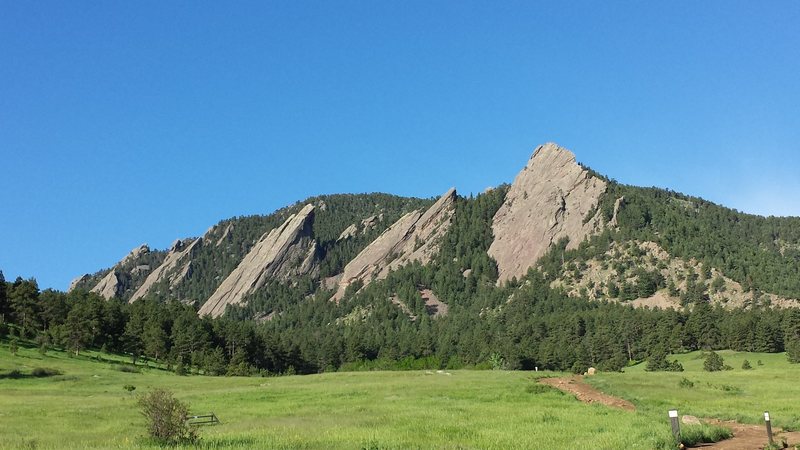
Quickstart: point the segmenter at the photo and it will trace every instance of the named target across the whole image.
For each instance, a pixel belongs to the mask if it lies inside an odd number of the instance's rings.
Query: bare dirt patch
[[[730,429],[733,434],[733,438],[715,443],[705,444],[698,444],[695,448],[723,450],[745,450],[762,449],[767,446],[768,440],[765,425],[760,425],[742,424],[732,421],[721,421],[714,419],[704,419],[704,422],[711,424],[725,427]],[[782,430],[773,428],[773,441],[779,445],[784,441],[791,445],[795,445],[800,443],[800,432],[786,432]]]

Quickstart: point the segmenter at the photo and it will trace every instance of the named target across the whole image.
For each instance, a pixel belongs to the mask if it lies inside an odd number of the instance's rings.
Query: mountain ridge
[[[670,259],[693,258],[729,279],[740,284],[743,291],[765,289],[779,305],[800,296],[800,284],[791,282],[769,282],[768,277],[743,268],[740,260],[757,261],[751,254],[761,252],[768,257],[756,266],[774,270],[800,253],[800,227],[784,225],[800,221],[792,218],[766,218],[742,213],[704,200],[665,190],[622,185],[578,163],[573,153],[552,142],[537,147],[506,193],[502,204],[491,219],[491,241],[487,251],[490,263],[496,265],[498,285],[523,278],[532,270],[543,270],[541,261],[565,239],[564,252],[575,251],[604,233],[612,233],[616,239],[653,243],[661,247]],[[451,189],[438,200],[447,199],[448,205],[438,216],[438,221],[447,225],[424,239],[414,235],[415,222],[423,217],[420,201],[408,199],[397,201],[388,209],[377,202],[345,222],[335,217],[346,204],[339,202],[331,209],[322,196],[307,204],[334,220],[326,237],[320,237],[310,231],[309,238],[319,250],[319,271],[313,274],[303,271],[296,276],[309,274],[320,289],[331,289],[333,300],[340,301],[351,284],[358,282],[360,288],[412,262],[431,263],[454,215],[458,214],[455,189]],[[185,269],[180,276],[157,265],[136,264],[148,277],[134,277],[120,268],[132,265],[130,255],[106,272],[102,280],[83,278],[77,285],[91,288],[107,297],[116,296],[137,301],[148,293],[199,303],[204,314],[213,308],[204,306],[208,299],[221,300],[213,294],[243,260],[256,241],[255,237],[231,240],[232,235],[241,232],[239,222],[228,220],[210,228],[204,237],[194,241],[202,252],[217,254],[214,265],[191,259],[181,264]],[[717,219],[709,216],[732,216],[732,222],[749,224],[724,228],[729,248],[746,247],[733,257],[718,248],[684,248],[682,241],[702,241],[693,224],[690,231],[676,232],[671,223],[677,220],[714,227]],[[588,287],[599,295],[581,295],[590,298],[617,298],[609,277],[590,286],[573,283],[562,275],[568,267],[549,268],[551,272],[559,271],[560,286],[579,295]],[[263,237],[299,210],[302,201],[268,216],[259,234]],[[781,230],[773,240],[778,249],[756,236],[753,243],[741,227],[769,227],[773,221]],[[393,227],[406,230],[390,240],[413,243],[404,250],[392,250],[395,244],[380,243]],[[223,301],[219,304],[238,303],[268,282],[263,280],[253,288],[247,288],[231,302]],[[638,283],[640,273],[620,275],[612,282]],[[198,279],[205,287],[193,295],[180,286],[187,283],[197,285]],[[178,256],[172,250],[159,254],[162,262]],[[673,307],[682,293],[671,288],[670,301]],[[789,264],[785,278],[800,271],[797,264]],[[474,268],[464,266],[462,275],[467,278]],[[214,278],[208,278],[209,267],[217,267]],[[425,256],[411,257],[421,246]],[[168,283],[164,278],[168,271],[173,278]],[[222,310],[214,309],[214,315],[222,314]],[[274,281],[283,277],[269,276]]]

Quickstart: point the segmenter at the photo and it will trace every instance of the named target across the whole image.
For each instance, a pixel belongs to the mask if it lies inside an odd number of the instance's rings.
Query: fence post
[[[765,423],[768,436],[769,444],[772,445],[774,444],[773,438],[772,431],[770,416],[768,411],[765,411],[764,414]]]
[[[673,434],[676,440],[681,444],[680,424],[679,426],[678,411],[674,409],[669,411],[669,416],[671,424]]]

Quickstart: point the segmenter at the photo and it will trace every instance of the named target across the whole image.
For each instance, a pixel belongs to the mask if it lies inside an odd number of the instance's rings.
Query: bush
[[[146,418],[149,436],[160,444],[172,445],[182,443],[195,443],[198,438],[196,430],[187,424],[188,408],[186,404],[175,398],[172,392],[162,389],[156,389],[140,397],[138,402],[142,415]]]
[[[16,369],[14,369],[4,376],[4,378],[16,379],[23,378],[23,375],[20,370]]]
[[[116,365],[112,366],[113,369],[121,372],[130,373],[140,373],[140,369],[138,367],[130,365],[124,364],[122,365]]]
[[[666,359],[667,353],[662,347],[654,349],[647,361],[645,371],[666,371],[681,372],[684,370],[682,365],[676,360],[670,362]]]
[[[752,367],[749,361],[745,359],[742,364],[742,367],[740,367],[744,370],[748,370],[752,369]]]
[[[31,375],[34,377],[40,378],[59,375],[64,374],[60,370],[56,369],[50,368],[37,367],[32,370]]]
[[[720,371],[724,369],[725,367],[723,358],[715,352],[712,351],[706,355],[704,363],[704,370],[709,372]]]
[[[678,384],[679,387],[684,388],[692,388],[694,387],[694,383],[690,380],[684,377],[685,378],[682,378]]]

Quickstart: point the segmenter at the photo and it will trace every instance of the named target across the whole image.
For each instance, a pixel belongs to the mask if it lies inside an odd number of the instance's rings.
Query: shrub
[[[659,347],[654,349],[647,361],[646,371],[668,371],[681,372],[684,370],[682,365],[676,360],[669,362],[666,358],[667,352],[663,347]]]
[[[749,361],[745,359],[742,364],[742,367],[740,367],[744,370],[748,370],[752,369],[752,367]]]
[[[9,349],[12,354],[12,355],[17,356],[18,348],[18,339],[14,338],[10,340],[9,345]]]
[[[709,372],[720,371],[724,369],[725,367],[723,358],[715,352],[712,351],[707,354],[705,358],[704,365],[704,370]]]
[[[140,369],[138,367],[130,365],[124,364],[120,365],[115,365],[114,364],[113,369],[121,372],[130,373],[140,373]]]
[[[196,442],[198,438],[196,430],[187,424],[188,408],[186,404],[175,398],[172,392],[162,389],[156,389],[140,397],[138,402],[142,415],[146,418],[149,436],[159,443],[171,445],[175,444]]]
[[[682,378],[678,384],[679,387],[684,388],[692,388],[694,387],[694,383],[690,380],[684,377],[685,378]]]
[[[124,384],[123,389],[132,394],[136,387],[132,385],[125,385]]]
[[[60,370],[56,369],[50,368],[37,367],[32,370],[31,375],[34,377],[40,378],[59,375],[64,374]]]

